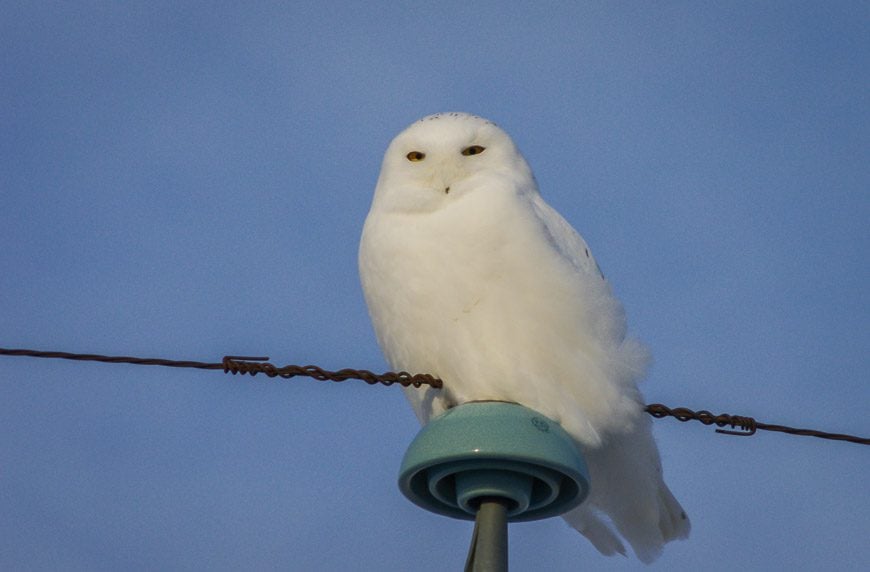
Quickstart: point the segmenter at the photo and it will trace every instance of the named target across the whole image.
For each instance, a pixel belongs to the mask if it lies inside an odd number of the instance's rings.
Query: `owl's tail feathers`
[[[626,549],[618,537],[608,525],[587,506],[580,506],[562,516],[565,521],[588,539],[598,551],[607,556],[612,556],[618,553],[626,557]]]
[[[684,539],[688,537],[690,532],[691,526],[690,522],[684,510],[666,485],[663,483],[659,490],[659,503],[661,507],[659,525],[664,543],[678,539]]]
[[[662,483],[656,499],[657,509],[654,513],[648,511],[648,515],[656,514],[657,521],[653,520],[644,523],[641,514],[621,515],[617,527],[620,533],[630,544],[637,557],[647,565],[659,557],[665,544],[672,540],[688,538],[690,528],[690,522],[681,506],[666,485]],[[562,516],[568,523],[586,537],[602,555],[612,556],[618,553],[626,556],[626,550],[618,535],[612,529],[609,522],[603,519],[595,509],[587,505],[582,505]]]
[[[644,510],[637,511],[633,514],[621,514],[616,521],[618,530],[628,541],[638,558],[643,562],[649,564],[661,555],[663,546],[671,541],[688,537],[691,525],[685,511],[665,483],[660,484],[654,503],[655,509],[651,512]]]

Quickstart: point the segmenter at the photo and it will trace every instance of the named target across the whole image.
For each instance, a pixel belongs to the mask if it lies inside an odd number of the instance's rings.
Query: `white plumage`
[[[465,113],[445,113],[422,118],[396,137],[387,150],[361,240],[359,262],[362,285],[380,346],[393,369],[433,374],[445,381],[443,390],[408,388],[407,394],[421,423],[451,407],[471,400],[513,401],[538,411],[561,424],[582,450],[590,469],[591,493],[588,501],[564,517],[604,554],[625,553],[620,537],[628,541],[641,561],[652,562],[667,541],[688,536],[689,520],[663,481],[659,455],[636,383],[643,375],[649,358],[644,346],[625,336],[625,316],[581,236],[540,197],[532,172],[509,136],[492,122]]]

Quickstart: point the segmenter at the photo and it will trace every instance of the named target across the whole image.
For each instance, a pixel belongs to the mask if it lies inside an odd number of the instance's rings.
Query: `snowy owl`
[[[563,517],[605,555],[625,554],[624,538],[642,561],[652,562],[668,541],[689,535],[688,517],[663,481],[660,458],[636,383],[643,376],[649,357],[644,347],[627,336],[624,314],[583,239],[540,195],[533,174],[511,138],[494,123],[466,113],[443,113],[422,118],[397,136],[387,149],[360,243],[359,264],[361,282],[378,341],[392,369],[433,374],[444,381],[443,389],[409,388],[405,391],[422,424],[453,406],[472,401],[493,400],[519,403],[557,421],[571,435],[587,460],[592,485],[589,499]]]

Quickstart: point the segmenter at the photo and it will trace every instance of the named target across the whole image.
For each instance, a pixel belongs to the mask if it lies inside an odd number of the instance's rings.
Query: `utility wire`
[[[716,425],[721,428],[727,426],[741,429],[740,431],[716,429],[716,433],[740,436],[750,436],[755,434],[757,430],[762,430],[785,433],[793,435],[814,437],[831,440],[844,441],[866,445],[870,445],[870,439],[846,434],[833,433],[809,429],[796,428],[780,425],[764,423],[748,417],[726,414],[715,415],[705,410],[696,411],[686,408],[670,408],[661,404],[650,404],[645,407],[645,411],[656,418],[671,416],[682,422],[693,420],[698,421],[706,425]]]
[[[435,388],[442,388],[442,380],[428,374],[411,374],[407,372],[386,372],[379,375],[367,370],[345,369],[330,371],[311,365],[306,366],[290,365],[279,367],[268,362],[268,357],[225,356],[220,363],[172,360],[157,358],[145,358],[23,349],[12,349],[0,348],[0,355],[60,359],[141,365],[150,365],[208,370],[221,370],[226,373],[256,376],[259,372],[271,378],[278,377],[288,379],[299,376],[310,377],[317,380],[341,382],[351,379],[361,380],[371,385],[382,384],[387,386],[398,384],[404,387],[419,387],[426,385]],[[656,418],[673,417],[682,422],[698,421],[706,425],[717,425],[716,432],[729,435],[748,436],[756,434],[757,430],[762,430],[870,445],[870,438],[764,423],[751,417],[734,415],[724,413],[716,415],[706,410],[695,411],[687,408],[671,408],[661,404],[645,405],[645,411]],[[732,430],[721,429],[727,426]]]
[[[220,363],[170,360],[159,358],[143,358],[123,356],[109,356],[93,354],[82,354],[54,351],[44,351],[24,349],[12,349],[0,348],[0,355],[35,357],[40,358],[55,358],[79,361],[90,361],[108,363],[121,363],[139,365],[148,365],[209,370],[221,370],[225,373],[256,375],[261,372],[269,378],[280,377],[286,379],[298,376],[310,377],[317,380],[341,382],[350,379],[362,380],[371,385],[379,383],[388,386],[395,384],[418,387],[425,385],[440,388],[442,384],[441,380],[427,374],[412,374],[405,372],[389,372],[377,374],[367,370],[345,369],[337,371],[329,371],[313,365],[304,366],[292,365],[277,367],[267,361],[268,357],[225,356]]]

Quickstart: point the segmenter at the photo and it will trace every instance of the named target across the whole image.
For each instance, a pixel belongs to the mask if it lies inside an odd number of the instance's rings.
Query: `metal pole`
[[[508,540],[507,499],[496,497],[487,497],[482,499],[476,517],[475,528],[470,555],[466,567],[466,571],[477,572],[508,572]]]

